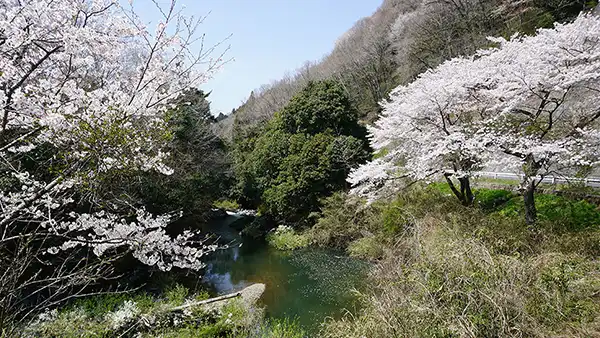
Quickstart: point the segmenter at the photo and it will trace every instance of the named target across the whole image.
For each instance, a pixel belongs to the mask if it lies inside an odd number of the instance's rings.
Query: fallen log
[[[164,308],[154,313],[141,315],[139,319],[128,329],[123,332],[119,337],[123,337],[132,330],[139,326],[141,324],[148,328],[152,328],[156,322],[157,316],[167,315],[168,316],[175,314],[172,312],[182,311],[192,307],[205,305],[239,297],[241,298],[245,306],[250,306],[258,300],[265,290],[265,284],[260,283],[256,283],[236,292],[220,296],[204,300],[186,303],[180,306]],[[217,310],[222,303],[209,306],[208,308],[213,307],[207,310]]]
[[[190,307],[198,306],[229,299],[239,297],[242,295],[242,294],[241,290],[237,292],[220,296],[200,301],[193,302],[189,303],[179,306],[171,308],[167,311],[176,311],[183,310]]]
[[[256,283],[236,292],[200,301],[190,302],[183,305],[170,308],[164,310],[163,312],[167,312],[180,311],[192,307],[205,305],[222,301],[227,300],[233,298],[241,297],[243,301],[249,305],[254,304],[260,297],[264,293],[265,289],[265,285],[261,283]]]

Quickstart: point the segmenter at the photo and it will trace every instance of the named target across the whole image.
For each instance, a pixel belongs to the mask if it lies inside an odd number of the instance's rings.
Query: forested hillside
[[[264,85],[252,92],[246,102],[220,123],[221,134],[231,137],[232,133],[240,134],[245,127],[267,121],[311,80],[334,79],[339,82],[356,105],[362,121],[373,122],[381,110],[379,102],[387,97],[390,91],[399,85],[409,83],[419,74],[453,57],[473,54],[476,50],[490,46],[487,36],[509,36],[517,32],[530,34],[540,27],[551,27],[555,21],[563,21],[571,19],[584,9],[593,7],[596,2],[584,0],[433,0],[385,0],[375,13],[358,21],[351,29],[338,39],[331,52],[320,60],[307,62],[294,72],[273,83]]]

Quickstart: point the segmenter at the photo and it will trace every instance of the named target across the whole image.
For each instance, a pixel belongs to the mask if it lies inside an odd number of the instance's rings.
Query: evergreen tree
[[[258,129],[246,138],[236,140],[236,170],[238,178],[237,191],[241,201],[259,208],[265,213],[279,220],[294,223],[304,220],[309,213],[318,210],[320,199],[346,187],[345,179],[350,170],[369,159],[370,150],[366,137],[366,127],[359,125],[357,112],[340,84],[333,81],[311,82],[262,129]]]

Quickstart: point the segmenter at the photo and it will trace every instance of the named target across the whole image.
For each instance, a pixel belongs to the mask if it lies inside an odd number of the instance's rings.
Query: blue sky
[[[253,89],[282,77],[286,71],[291,71],[301,66],[305,61],[318,59],[331,51],[336,40],[358,20],[373,13],[382,1],[378,0],[178,0],[178,4],[185,5],[185,15],[203,16],[211,12],[201,27],[209,43],[214,43],[232,35],[225,45],[232,45],[226,56],[234,59],[201,88],[206,91],[213,90],[209,98],[213,113],[221,111],[228,113],[243,103]],[[158,17],[150,0],[135,0],[134,4],[137,11],[144,20],[156,22]],[[161,4],[167,0],[160,0]]]

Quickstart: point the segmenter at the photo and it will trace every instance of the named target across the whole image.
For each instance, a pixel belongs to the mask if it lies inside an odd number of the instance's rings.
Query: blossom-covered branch
[[[169,175],[174,171],[164,163],[169,153],[164,149],[172,136],[168,126],[170,104],[185,90],[198,87],[225,63],[219,44],[207,48],[199,31],[203,18],[186,17],[173,0],[164,5],[154,2],[162,20],[149,28],[133,10],[114,0],[7,0],[0,3],[0,247],[10,247],[15,256],[12,261],[24,264],[19,270],[14,269],[0,277],[0,295],[14,295],[0,298],[1,306],[13,316],[31,313],[20,308],[14,297],[15,292],[38,292],[19,288],[19,284],[42,287],[53,302],[58,301],[42,282],[49,273],[37,265],[64,259],[68,271],[96,271],[81,275],[95,279],[107,272],[95,266],[127,252],[143,263],[164,270],[177,268],[201,269],[203,255],[215,249],[202,234],[190,231],[171,235],[166,230],[173,218],[169,215],[153,216],[138,204],[110,210],[113,202],[100,193],[104,185],[116,175],[148,171]],[[52,283],[65,283],[73,287],[72,281],[59,276]],[[85,249],[94,254],[81,262]],[[82,288],[92,280],[78,280]],[[50,288],[66,293],[66,287]],[[33,278],[33,283],[22,283]]]
[[[479,51],[475,56],[452,59],[423,74],[410,85],[398,87],[393,91],[389,102],[383,102],[383,116],[371,130],[373,147],[383,156],[352,173],[349,178],[350,183],[357,185],[356,192],[370,192],[375,178],[393,177],[405,172],[416,179],[424,179],[434,173],[453,175],[460,179],[474,175],[481,167],[522,170],[525,176],[522,186],[529,210],[527,220],[531,223],[535,222],[535,209],[532,198],[537,176],[553,172],[567,173],[576,170],[591,168],[599,164],[600,152],[598,133],[600,117],[597,96],[600,86],[600,18],[582,13],[573,23],[558,24],[552,29],[541,29],[533,36],[514,36],[509,40],[501,38],[490,38],[498,47]]]

